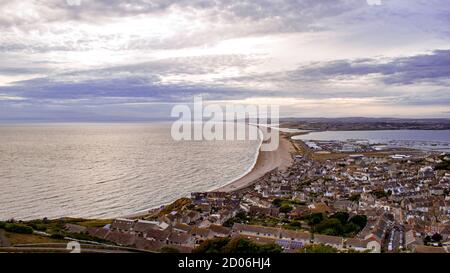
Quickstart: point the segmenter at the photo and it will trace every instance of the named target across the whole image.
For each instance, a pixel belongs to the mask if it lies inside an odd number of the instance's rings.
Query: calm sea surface
[[[121,216],[144,210],[170,202],[191,192],[209,190],[227,183],[239,177],[253,166],[260,141],[187,141],[175,142],[170,135],[170,124],[51,124],[35,125],[0,125],[0,219],[32,219],[46,217],[52,218],[65,216],[94,217],[104,218]]]
[[[368,140],[372,143],[388,144],[395,146],[414,148],[427,150],[450,151],[450,130],[379,130],[377,131],[334,131],[314,132],[303,135],[294,136],[293,139],[310,140],[318,140],[327,141],[331,140],[344,141],[351,139],[361,139]]]

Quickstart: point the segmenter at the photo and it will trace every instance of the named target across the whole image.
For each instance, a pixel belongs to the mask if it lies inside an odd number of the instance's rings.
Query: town
[[[118,218],[106,226],[82,228],[71,225],[66,227],[118,245],[153,251],[191,252],[206,242],[223,238],[245,238],[259,245],[270,244],[278,246],[281,251],[286,253],[315,251],[322,252],[417,252],[449,253],[450,222],[449,189],[450,176],[449,165],[450,158],[448,154],[415,150],[401,150],[359,148],[368,144],[364,142],[352,143],[326,143],[327,153],[308,142],[297,140],[292,142],[296,149],[291,166],[284,172],[274,169],[247,187],[231,192],[195,192],[188,198],[182,198],[170,205],[149,211],[146,215],[130,219]]]

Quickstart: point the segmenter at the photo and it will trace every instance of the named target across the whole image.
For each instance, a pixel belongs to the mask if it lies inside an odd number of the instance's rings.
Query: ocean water
[[[0,219],[33,219],[46,217],[51,218],[66,216],[94,218],[106,218],[127,215],[165,204],[194,191],[203,191],[210,190],[225,184],[239,177],[254,165],[260,141],[174,141],[170,135],[170,124],[34,124],[32,125],[0,125]]]
[[[376,130],[374,131],[333,131],[313,132],[302,135],[293,136],[292,139],[309,140],[330,141],[328,140],[345,141],[351,139],[360,139],[369,140],[370,143],[375,144],[387,144],[391,146],[422,149],[425,150],[450,151],[450,130]]]

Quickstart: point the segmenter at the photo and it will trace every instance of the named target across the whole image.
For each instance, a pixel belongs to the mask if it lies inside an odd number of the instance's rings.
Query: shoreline
[[[255,163],[252,169],[249,170],[246,174],[241,177],[236,179],[225,185],[210,191],[211,192],[224,192],[231,193],[242,189],[247,187],[252,184],[258,179],[262,177],[267,173],[277,168],[281,170],[285,170],[291,165],[293,161],[291,153],[295,152],[295,148],[290,140],[286,138],[286,136],[279,131],[279,145],[276,151],[261,151],[261,147],[259,148],[259,152]]]
[[[293,159],[291,153],[295,153],[295,148],[293,144],[290,140],[289,134],[282,134],[279,130],[279,145],[277,150],[268,152],[264,151],[261,151],[261,146],[264,141],[261,141],[256,158],[255,163],[246,173],[226,184],[210,190],[207,192],[224,192],[231,193],[240,190],[249,186],[256,182],[260,178],[269,172],[277,168],[281,170],[285,170],[292,165]],[[147,216],[151,210],[159,209],[161,206],[165,206],[171,204],[177,200],[172,200],[174,201],[168,202],[164,205],[158,206],[145,211],[138,212],[120,217],[121,218],[138,218]]]

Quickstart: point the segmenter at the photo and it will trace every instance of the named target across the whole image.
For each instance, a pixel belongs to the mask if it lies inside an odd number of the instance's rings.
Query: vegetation
[[[61,234],[65,237],[68,237],[79,240],[92,241],[102,243],[108,243],[108,241],[97,237],[94,237],[86,233],[72,233],[64,232]]]
[[[447,159],[441,158],[442,162],[438,163],[434,168],[434,170],[444,170],[449,171],[450,169],[450,160],[445,160]]]
[[[284,204],[280,207],[279,211],[282,213],[288,213],[293,210],[293,207],[290,205],[288,204]]]
[[[247,214],[244,212],[240,212],[236,214],[236,216],[229,219],[223,224],[223,226],[230,227],[232,227],[234,223],[248,224],[253,225],[260,225],[273,227],[281,223],[281,220],[277,218],[269,216],[251,216]]]
[[[218,239],[207,240],[203,242],[200,246],[194,249],[193,253],[219,253],[224,254],[228,253],[239,254],[262,254],[281,253],[282,251],[281,246],[274,244],[259,244],[255,243],[249,239],[245,238],[216,238]]]
[[[355,235],[364,228],[367,223],[367,217],[364,215],[356,215],[349,219],[349,214],[346,212],[338,212],[328,217],[321,213],[317,213],[309,215],[302,219],[306,220],[311,227],[313,232],[321,234],[339,236],[351,237]]]
[[[71,224],[75,224],[87,227],[101,227],[112,222],[112,220],[104,219],[99,220],[93,219],[95,220],[90,220],[79,218],[63,218],[51,220],[45,218],[43,219],[39,219],[30,221],[20,222],[24,224],[31,227],[35,230],[46,232],[53,234],[54,233],[58,233],[61,231],[65,230],[65,225],[69,223]]]
[[[392,193],[389,189],[387,192],[383,190],[376,190],[378,191],[374,191],[371,193],[377,197],[375,198],[381,199],[379,198],[389,197]]]
[[[433,234],[435,235],[431,235],[433,236],[431,237],[433,241],[438,242],[442,241],[443,240],[443,236],[441,234],[437,233]]]
[[[12,234],[32,234],[34,230],[44,232],[49,234],[49,236],[45,238],[34,238],[22,237],[26,241],[32,241],[36,239],[38,241],[60,241],[67,237],[75,238],[73,239],[101,242],[106,242],[106,241],[89,235],[85,233],[70,233],[65,229],[65,225],[69,223],[71,224],[75,224],[87,227],[100,227],[105,225],[111,223],[111,220],[89,220],[78,218],[63,218],[51,220],[45,218],[29,221],[19,221],[11,220],[7,222],[0,222],[0,228],[10,233],[13,237],[17,238],[17,242],[21,244],[20,237]]]
[[[337,249],[327,245],[322,244],[318,244],[316,245],[308,245],[298,250],[299,253],[337,253],[338,251]]]
[[[305,205],[305,202],[299,201],[300,200],[295,200],[283,198],[275,198],[272,202],[273,205],[277,207],[282,207],[284,205]]]
[[[371,250],[370,249],[362,251],[358,251],[354,249],[350,248],[351,249],[348,249],[344,252],[347,253],[371,253]]]
[[[21,234],[17,233],[5,232],[4,234],[5,236],[11,244],[11,245],[22,244],[29,244],[50,243],[60,243],[65,241],[61,240],[60,240],[45,236],[34,234]]]
[[[33,228],[29,227],[29,226],[17,223],[11,222],[0,222],[0,228],[1,228],[9,232],[23,234],[32,234],[33,232]]]
[[[86,227],[103,227],[108,224],[111,224],[112,222],[112,220],[108,219],[94,219],[90,220],[85,220],[77,222],[75,223],[77,224]]]
[[[282,219],[274,217],[268,216],[261,216],[263,215],[253,216],[249,215],[244,212],[238,212],[236,216],[227,220],[222,226],[231,227],[236,223],[246,224],[253,225],[259,225],[271,227],[279,227],[281,226],[286,229],[295,230],[300,230],[302,227],[302,222],[298,220],[294,219],[288,219],[286,218]]]
[[[227,227],[231,227],[235,224],[233,223],[240,223],[245,224],[251,221],[250,217],[246,215],[246,213],[241,211],[236,214],[235,217],[233,217],[229,219],[223,223],[223,226]]]
[[[180,252],[177,248],[171,247],[165,246],[167,247],[162,247],[160,250],[161,253],[180,253]]]
[[[301,218],[302,220],[306,220],[307,223],[311,226],[317,225],[318,224],[324,220],[324,214],[320,213],[312,213],[314,214],[310,214]]]
[[[350,220],[350,222],[356,224],[361,230],[366,226],[367,222],[367,216],[363,215],[354,215]]]
[[[351,196],[350,196],[349,200],[354,202],[358,202],[359,201],[361,196],[359,195],[361,194],[355,194]]]
[[[165,215],[173,211],[181,211],[189,205],[190,205],[192,201],[188,198],[181,198],[179,199],[167,206],[163,209],[160,211],[158,215],[161,216]]]
[[[441,234],[437,233],[436,233],[431,236],[427,235],[424,239],[424,241],[425,245],[429,245],[435,243],[439,244],[440,246],[442,239],[443,241],[443,236]]]
[[[294,230],[300,230],[302,227],[302,223],[299,221],[293,220],[295,221],[290,221],[287,225],[283,226],[284,228]]]

